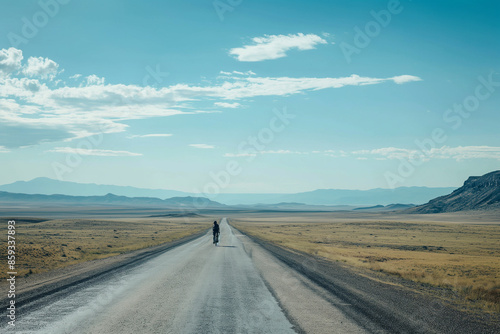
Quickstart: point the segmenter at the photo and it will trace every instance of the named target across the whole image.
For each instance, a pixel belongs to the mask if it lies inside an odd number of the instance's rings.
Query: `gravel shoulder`
[[[207,232],[203,231],[165,244],[138,250],[123,254],[98,260],[94,260],[69,266],[51,271],[26,277],[16,277],[16,306],[21,307],[26,304],[48,295],[77,285],[116,271],[117,269],[124,268],[139,264],[168,250],[176,247],[198,238]],[[5,281],[0,283],[0,289],[4,291],[8,291],[8,282]],[[0,300],[0,305],[7,305],[9,300],[3,296]]]

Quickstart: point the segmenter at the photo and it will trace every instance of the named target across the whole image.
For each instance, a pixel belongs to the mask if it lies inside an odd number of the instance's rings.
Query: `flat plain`
[[[243,232],[287,249],[306,253],[348,266],[379,275],[379,279],[395,277],[422,285],[453,291],[464,306],[494,312],[500,312],[500,216],[497,212],[474,212],[424,215],[416,214],[355,212],[349,211],[328,212],[258,211],[243,211],[221,212],[213,211],[198,215],[178,216],[174,214],[155,217],[139,217],[158,212],[144,212],[110,218],[114,215],[81,216],[84,218],[61,217],[64,213],[51,218],[16,218],[16,261],[18,276],[25,277],[80,263],[109,257],[170,242],[209,228],[213,220],[227,215],[231,224]],[[0,278],[6,278],[7,267],[4,262]],[[6,246],[0,249],[0,257],[6,258]],[[6,226],[7,219],[1,218],[1,226]]]
[[[287,249],[298,251],[384,275],[393,276],[424,285],[446,289],[456,292],[465,306],[495,312],[500,312],[500,219],[498,213],[481,212],[460,214],[420,215],[407,215],[395,213],[363,213],[345,212],[323,213],[298,213],[260,212],[234,216],[230,223],[245,233]]]

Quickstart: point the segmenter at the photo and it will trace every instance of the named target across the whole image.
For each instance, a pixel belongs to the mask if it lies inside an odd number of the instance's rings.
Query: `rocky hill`
[[[500,209],[500,171],[495,171],[481,176],[472,176],[467,179],[462,187],[455,190],[451,194],[435,198],[427,203],[405,211],[411,213],[433,213],[452,212],[468,210],[495,210]]]

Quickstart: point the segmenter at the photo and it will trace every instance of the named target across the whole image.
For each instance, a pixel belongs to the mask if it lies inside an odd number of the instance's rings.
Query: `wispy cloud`
[[[464,146],[452,147],[445,146],[438,148],[433,148],[424,152],[419,150],[390,147],[368,150],[360,150],[351,152],[355,155],[374,156],[378,156],[378,158],[393,159],[408,159],[422,157],[426,160],[431,159],[453,159],[458,161],[470,159],[495,159],[500,160],[500,147],[482,146]]]
[[[211,149],[215,148],[215,146],[206,144],[190,144],[189,146],[200,149]]]
[[[213,104],[217,107],[228,108],[237,108],[241,107],[241,104],[236,102],[232,103],[222,102],[217,102]]]
[[[3,146],[0,146],[0,153],[6,153],[10,152],[8,149]]]
[[[87,149],[67,147],[57,147],[46,152],[73,154],[95,156],[142,156],[142,154],[125,151],[106,150],[100,149]]]
[[[495,159],[500,160],[500,147],[480,146],[464,146],[452,147],[444,146],[440,148],[434,148],[425,152],[414,149],[410,149],[390,147],[366,150],[356,150],[348,152],[343,150],[324,150],[298,151],[286,149],[262,151],[243,152],[235,153],[226,153],[223,157],[253,157],[258,155],[273,154],[306,155],[306,154],[319,155],[337,158],[353,157],[359,160],[367,160],[371,158],[378,160],[410,159],[420,157],[424,160],[437,159],[453,159],[458,161],[470,159]]]
[[[144,135],[134,135],[127,137],[130,138],[141,138],[158,137],[170,137],[173,135],[171,134],[146,134]]]
[[[309,154],[309,152],[305,152],[288,150],[280,149],[282,150],[271,150],[261,151],[258,153],[265,154]]]
[[[270,150],[256,151],[252,151],[252,153],[248,152],[232,153],[226,153],[222,156],[227,157],[254,157],[258,155],[259,154],[264,155],[303,155],[310,154],[310,152],[296,151],[285,149],[281,149],[279,150]]]
[[[388,159],[407,159],[411,156],[417,155],[419,151],[414,149],[409,149],[390,147],[382,148],[367,150],[357,150],[352,152],[353,155],[359,155],[368,156],[373,155],[381,157]]]
[[[226,81],[222,85],[204,88],[200,87],[190,87],[199,91],[205,90],[206,94],[222,98],[231,100],[261,96],[286,96],[311,91],[333,88],[339,88],[347,86],[357,86],[379,84],[386,82],[396,82],[400,80],[400,76],[388,78],[382,78],[362,77],[358,75],[352,75],[348,77],[332,78],[323,78],[305,77],[301,78],[279,77],[251,77],[234,79],[232,82]],[[410,82],[410,77],[415,81],[422,80],[414,76],[405,75],[406,82]]]
[[[461,146],[452,148],[452,147],[443,146],[442,148],[436,149],[431,149],[431,156],[438,158],[452,158],[456,160],[475,159],[481,158],[494,159],[500,160],[500,147],[480,146]]]
[[[286,56],[288,51],[292,49],[305,50],[315,49],[316,45],[321,44],[327,44],[327,41],[315,34],[309,34],[297,33],[299,34],[279,35],[267,35],[263,37],[256,37],[252,38],[253,44],[231,49],[228,53],[240,61],[245,62],[253,62],[281,58]]]
[[[242,106],[236,100],[265,96],[285,96],[318,90],[348,86],[379,84],[386,82],[403,83],[421,79],[414,76],[406,75],[384,78],[363,77],[356,75],[337,78],[321,78],[259,77],[253,72],[222,72],[226,76],[219,79],[214,83],[203,85],[176,84],[160,88],[144,86],[117,84],[106,84],[104,78],[94,75],[84,77],[83,83],[67,84],[60,86],[55,84],[58,80],[52,80],[52,74],[59,75],[62,71],[56,70],[56,63],[46,58],[30,58],[36,60],[24,67],[22,63],[22,52],[14,48],[0,50],[0,123],[5,133],[22,134],[22,138],[0,138],[0,145],[10,148],[85,137],[90,135],[122,132],[127,130],[128,126],[125,121],[155,117],[220,112],[212,109],[214,105],[223,108],[238,108]],[[205,109],[197,110],[191,105],[191,101],[199,101],[206,104]],[[26,73],[32,73],[33,77],[28,77]],[[82,78],[75,74],[74,79]]]
[[[250,70],[245,72],[237,71],[228,72],[226,71],[220,71],[220,75],[224,77],[233,76],[237,76],[237,75],[241,76],[245,76],[256,75],[256,73]]]
[[[226,153],[225,152],[224,157],[232,157],[230,158],[239,157],[253,157],[257,155],[258,154],[252,153]]]

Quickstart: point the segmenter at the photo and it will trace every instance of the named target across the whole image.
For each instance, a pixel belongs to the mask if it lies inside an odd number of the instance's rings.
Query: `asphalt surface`
[[[32,294],[18,308],[15,328],[7,326],[6,318],[0,326],[0,333],[69,333],[73,334],[144,333],[347,333],[497,333],[498,326],[489,326],[481,319],[471,319],[431,298],[419,295],[407,289],[375,281],[334,264],[302,254],[290,252],[244,235],[228,225],[225,218],[221,223],[221,240],[218,246],[213,245],[211,232],[175,247],[131,258],[132,262],[112,268],[70,284],[66,283],[48,293],[42,289],[40,295]]]

